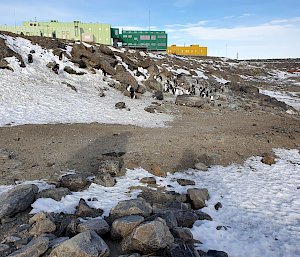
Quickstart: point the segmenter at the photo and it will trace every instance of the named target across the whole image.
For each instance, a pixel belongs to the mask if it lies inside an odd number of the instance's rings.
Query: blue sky
[[[21,25],[23,21],[31,20],[46,21],[54,19],[61,21],[68,21],[79,20],[83,22],[90,22],[109,23],[114,27],[124,28],[149,29],[149,9],[150,11],[150,25],[152,30],[166,30],[169,37],[169,44],[185,45],[196,44],[207,46],[210,56],[225,56],[236,59],[238,53],[239,59],[252,58],[277,58],[300,57],[300,0],[177,0],[115,0],[111,1],[81,0],[54,0],[48,1],[28,0],[24,1],[0,0],[0,7],[1,13],[0,20],[1,24]]]

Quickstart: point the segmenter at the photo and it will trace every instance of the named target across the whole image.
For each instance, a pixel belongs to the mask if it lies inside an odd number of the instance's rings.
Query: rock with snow
[[[156,178],[154,177],[145,177],[141,179],[140,182],[146,184],[155,185],[156,183]]]
[[[115,104],[115,108],[118,109],[125,109],[126,107],[126,106],[125,102],[118,102]]]
[[[150,204],[146,202],[143,198],[136,198],[138,199],[134,199],[121,201],[114,207],[110,210],[110,217],[114,220],[121,217],[125,216],[134,215],[140,215],[144,217],[149,217],[152,212],[152,208]]]
[[[17,186],[2,194],[0,194],[0,201],[1,205],[0,212],[0,220],[5,217],[14,215],[27,209],[35,200],[35,195],[36,195],[38,191],[38,187],[35,185],[28,184],[26,185],[21,185]]]
[[[208,190],[205,188],[189,188],[187,191],[187,193],[188,197],[192,204],[193,208],[197,210],[206,206],[205,203],[206,199],[207,201],[209,197]]]
[[[203,171],[207,171],[208,169],[207,165],[201,162],[199,162],[195,164],[194,167],[195,169]]]
[[[94,231],[100,236],[104,235],[108,233],[110,229],[108,223],[103,219],[91,219],[79,224],[77,227],[77,232],[81,233],[89,230],[93,230]]]
[[[182,186],[193,185],[195,185],[195,181],[187,179],[177,179],[177,183]]]
[[[122,240],[121,245],[123,252],[134,251],[138,251],[144,254],[148,254],[165,248],[170,245],[174,242],[174,238],[170,232],[164,220],[158,217],[156,220],[148,222],[143,223],[134,229],[134,230],[129,236]]]
[[[89,206],[83,198],[81,198],[77,207],[76,206],[76,210],[75,214],[80,217],[97,217],[102,215],[103,214],[103,210],[101,209],[96,209]]]
[[[62,187],[65,187],[71,190],[72,191],[79,191],[83,189],[87,184],[88,182],[85,175],[79,174],[67,174],[69,175],[65,175],[62,177],[60,182],[61,182]]]
[[[92,231],[88,231],[81,233],[66,241],[65,241],[59,245],[50,253],[49,257],[109,257],[110,251],[108,246],[100,236],[98,236],[96,232]]]
[[[60,187],[58,188],[52,188],[44,190],[38,193],[36,196],[37,200],[39,198],[49,198],[53,199],[57,201],[59,201],[64,197],[67,195],[71,194],[71,192],[68,188]]]
[[[30,243],[22,247],[18,250],[10,254],[9,257],[38,257],[42,255],[42,254],[46,252],[49,246],[49,238],[45,237],[38,237],[38,238],[31,240]]]
[[[112,187],[116,184],[116,180],[108,173],[102,173],[104,174],[100,174],[96,175],[95,180],[94,178],[94,183],[101,185],[105,187]]]
[[[131,215],[129,216],[125,216],[114,220],[113,224],[112,222],[111,233],[111,237],[114,239],[120,239],[124,238],[130,234],[134,229],[144,221],[144,217],[137,215]]]

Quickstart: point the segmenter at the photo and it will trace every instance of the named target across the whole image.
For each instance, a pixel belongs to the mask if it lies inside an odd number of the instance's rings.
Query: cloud
[[[242,50],[245,58],[269,58],[300,57],[300,35],[300,26],[291,26],[298,21],[298,17],[292,19],[286,19],[277,22],[271,21],[267,23],[249,26],[235,26],[229,27],[219,26],[221,27],[200,25],[201,26],[193,26],[182,24],[179,26],[171,26],[165,27],[169,37],[169,44],[175,44],[179,45],[188,44],[198,44],[208,46],[210,55],[224,55],[225,44],[232,48],[231,56],[232,55],[236,56],[236,52]]]

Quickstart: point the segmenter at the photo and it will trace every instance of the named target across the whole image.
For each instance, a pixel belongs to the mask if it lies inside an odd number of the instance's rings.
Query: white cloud
[[[225,51],[228,51],[229,57],[235,58],[237,52],[243,52],[239,55],[245,58],[275,58],[300,57],[300,28],[299,26],[293,26],[294,23],[298,22],[298,18],[294,18],[276,22],[270,21],[269,23],[250,26],[237,26],[228,28],[224,27],[198,26],[183,25],[177,26],[168,26],[166,30],[169,36],[169,45],[174,44],[180,45],[187,44],[196,44],[208,46],[210,56],[211,55],[220,55],[225,56]]]

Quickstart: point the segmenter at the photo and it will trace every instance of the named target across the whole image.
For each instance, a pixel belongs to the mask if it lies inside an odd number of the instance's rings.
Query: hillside
[[[236,60],[212,57],[198,58],[174,56],[163,53],[148,52],[39,37],[22,37],[6,32],[0,32],[0,199],[5,206],[22,205],[22,201],[16,205],[19,195],[33,196],[26,208],[10,213],[3,207],[0,212],[0,256],[6,256],[20,248],[25,251],[33,251],[30,246],[23,248],[31,239],[35,248],[47,245],[39,256],[61,256],[63,251],[53,251],[55,244],[81,234],[87,221],[95,225],[92,216],[104,226],[97,232],[105,242],[101,249],[107,254],[106,242],[110,249],[110,256],[119,256],[122,248],[147,256],[180,256],[181,245],[189,256],[219,256],[225,252],[230,256],[298,256],[299,227],[300,145],[300,74],[288,72],[300,69],[300,59],[262,60]],[[148,246],[137,246],[126,236],[113,236],[112,225],[118,214],[114,207],[129,200],[148,212],[140,214],[138,229],[148,222],[166,233],[158,249]],[[204,198],[198,202],[194,199],[192,187]],[[8,191],[15,198],[10,202]],[[92,241],[98,237],[91,233]],[[141,202],[134,202],[138,195]],[[171,245],[172,237],[176,245]],[[194,245],[199,251],[194,253]]]

